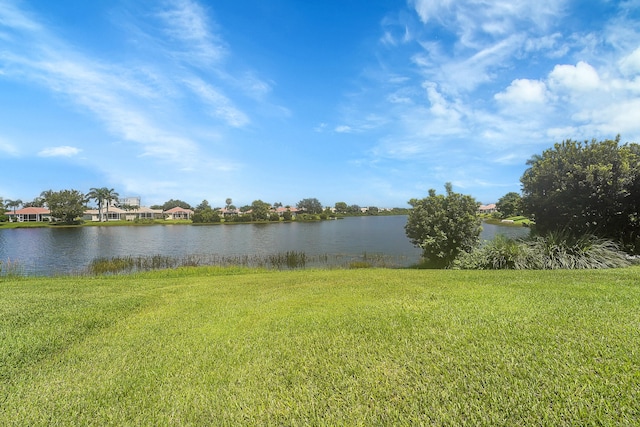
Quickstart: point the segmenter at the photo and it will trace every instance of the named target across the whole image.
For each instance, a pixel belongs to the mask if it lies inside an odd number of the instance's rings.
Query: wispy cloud
[[[211,29],[211,24],[207,19],[207,14],[202,6],[190,0],[179,0],[172,2],[166,2],[164,7],[157,15],[164,25],[164,32],[172,39],[178,43],[178,49],[174,49],[174,54],[184,60],[199,65],[209,65],[219,61],[226,55],[227,49],[222,41]]]
[[[68,146],[59,146],[57,147],[49,147],[42,150],[38,153],[38,156],[43,157],[72,157],[78,155],[82,150],[76,147]]]
[[[0,138],[0,152],[4,153],[5,155],[16,156],[19,154],[19,151],[15,145],[6,140],[1,137]]]
[[[234,106],[232,102],[217,89],[211,85],[197,78],[194,77],[184,81],[185,83],[207,106],[212,116],[222,119],[231,126],[236,127],[241,127],[249,123],[249,119],[247,115]]]
[[[413,27],[413,43],[401,44],[399,36],[408,23],[395,23],[398,28],[394,31],[389,22],[382,23],[379,56],[382,69],[389,72],[373,82],[379,89],[373,92],[386,100],[385,105],[363,96],[359,115],[383,110],[389,124],[379,131],[377,143],[358,164],[373,165],[401,161],[406,169],[423,168],[425,180],[443,179],[474,187],[501,186],[505,183],[492,178],[493,168],[521,165],[533,154],[560,140],[568,138],[609,138],[618,133],[631,140],[640,139],[640,121],[636,118],[640,107],[640,50],[637,43],[640,36],[627,25],[603,24],[602,32],[580,33],[581,29],[561,27],[566,2],[495,1],[411,0],[420,24]],[[396,60],[398,54],[411,60],[413,76],[409,70],[394,84],[388,84],[395,70],[384,61]],[[355,121],[346,120],[342,125],[348,129]]]
[[[272,87],[252,72],[245,72],[235,75],[224,70],[221,62],[228,53],[226,45],[212,30],[214,24],[207,19],[207,11],[196,2],[188,0],[164,3],[156,14],[164,39],[157,39],[157,32],[138,38],[144,43],[154,43],[153,54],[158,58],[172,58],[174,63],[140,62],[109,62],[83,54],[70,43],[60,38],[18,8],[6,3],[0,3],[0,33],[5,32],[9,41],[0,52],[0,62],[5,78],[31,81],[71,102],[81,113],[90,115],[107,129],[114,138],[111,144],[132,143],[138,157],[161,162],[161,167],[189,173],[200,170],[234,170],[242,166],[239,162],[223,158],[218,152],[214,158],[203,146],[205,137],[207,146],[211,145],[210,135],[226,127],[239,128],[250,123],[248,115],[237,107],[232,99],[214,81],[242,89],[243,95],[258,99],[265,99]],[[185,99],[193,98],[194,93],[206,110],[216,121],[211,122],[210,130],[183,125],[191,121],[180,108]],[[143,181],[148,172],[127,169],[131,163],[90,157],[89,161],[117,182],[138,174]],[[60,146],[41,149],[37,155],[41,157],[75,156],[83,149],[79,147]],[[208,80],[198,77],[199,72],[180,64],[213,70]],[[91,147],[91,152],[99,151],[109,157],[121,148]],[[18,151],[9,143],[1,143],[0,152],[15,155]]]

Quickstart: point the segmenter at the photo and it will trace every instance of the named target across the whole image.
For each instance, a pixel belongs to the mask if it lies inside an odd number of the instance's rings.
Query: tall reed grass
[[[331,254],[309,255],[301,251],[287,251],[282,253],[264,254],[245,254],[231,255],[209,254],[193,254],[181,256],[154,255],[150,256],[101,257],[92,260],[87,269],[87,273],[91,275],[118,274],[184,267],[211,266],[226,267],[243,267],[282,270],[289,270],[309,268],[400,268],[407,264],[407,257],[365,253],[361,255],[339,254]]]
[[[7,261],[0,260],[0,277],[16,277],[23,276],[24,271],[21,265],[17,262],[7,259]]]

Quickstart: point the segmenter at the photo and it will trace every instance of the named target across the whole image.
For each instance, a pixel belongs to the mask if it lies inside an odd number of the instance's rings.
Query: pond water
[[[247,255],[263,256],[290,251],[304,252],[309,258],[328,255],[341,260],[362,258],[363,254],[376,255],[385,258],[389,266],[408,266],[420,260],[420,250],[412,246],[404,232],[407,216],[368,216],[329,221],[252,224],[235,224],[202,226],[182,225],[57,228],[38,228],[0,229],[0,261],[16,263],[24,274],[35,275],[47,275],[84,272],[93,259],[130,256],[135,257],[160,255],[173,257],[218,255],[228,257]],[[481,239],[490,240],[498,233],[514,237],[525,237],[528,233],[528,228],[504,227],[484,223]]]

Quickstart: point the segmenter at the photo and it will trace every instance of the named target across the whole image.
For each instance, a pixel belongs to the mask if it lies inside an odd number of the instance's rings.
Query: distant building
[[[138,197],[126,197],[118,199],[118,203],[120,206],[125,205],[139,207],[141,206],[141,197],[137,196]]]
[[[50,221],[52,218],[49,209],[41,207],[27,207],[14,211],[6,211],[5,213],[9,218],[10,222],[35,222]]]
[[[484,214],[488,214],[498,212],[496,205],[497,204],[486,204],[488,205],[483,205],[479,206],[478,211],[479,213]]]

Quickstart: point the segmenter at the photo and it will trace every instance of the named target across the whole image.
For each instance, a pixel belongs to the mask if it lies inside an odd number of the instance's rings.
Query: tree
[[[253,220],[260,221],[264,221],[269,220],[269,211],[271,206],[267,203],[260,200],[253,201],[251,206],[252,216]]]
[[[283,214],[282,216],[284,221],[291,221],[293,217],[292,213],[290,209],[291,208],[287,208],[287,209]]]
[[[184,209],[192,209],[192,207],[186,202],[179,200],[170,199],[169,201],[165,202],[162,206],[162,210],[166,211],[171,209],[175,207],[180,207]]]
[[[67,223],[73,223],[77,218],[82,216],[85,210],[85,205],[87,200],[84,194],[76,190],[65,190],[57,192],[50,190],[43,193],[45,195],[45,202],[51,213],[52,217],[57,218]]]
[[[107,222],[109,219],[109,205],[110,205],[112,201],[117,201],[119,196],[119,195],[113,188],[109,189],[105,188],[103,188],[104,194],[104,201],[106,204],[106,210]]]
[[[553,231],[562,231],[573,236],[592,234],[619,242],[632,252],[640,251],[640,160],[640,146],[634,143],[621,145],[619,136],[614,140],[576,142],[572,140],[566,140],[531,158],[527,163],[530,167],[526,170],[521,179],[523,192],[523,209],[535,222],[535,231],[543,235]]]
[[[355,204],[351,205],[347,208],[347,213],[354,214],[360,214],[362,213],[361,208],[359,205]]]
[[[15,219],[15,216],[16,208],[22,205],[23,201],[19,199],[13,200],[8,199],[7,201],[6,199],[5,206],[8,208],[12,208],[14,217]]]
[[[88,200],[95,199],[98,205],[98,209],[99,221],[102,222],[103,220],[103,205],[107,196],[108,188],[104,187],[100,188],[90,188],[90,192],[86,194],[86,199]],[[51,190],[48,191],[51,192]],[[45,197],[47,196],[42,196]]]
[[[479,235],[481,231],[480,220],[477,214],[478,203],[473,197],[453,192],[451,183],[445,183],[446,195],[436,195],[435,189],[430,189],[428,197],[421,199],[412,199],[408,202],[413,208],[409,213],[407,223],[405,227],[406,234],[414,245],[422,249],[424,258],[428,266],[435,268],[447,268],[461,252],[468,252],[479,244]]]
[[[522,214],[522,198],[519,193],[513,192],[509,192],[499,199],[496,205],[498,212],[500,212],[503,218],[520,215]]]
[[[219,213],[213,209],[210,205],[207,200],[203,200],[194,210],[192,218],[193,223],[215,223],[220,222],[221,219]]]
[[[35,198],[30,202],[23,203],[23,207],[43,207],[44,205],[44,201],[43,197],[39,196]]]
[[[227,198],[225,201],[225,205],[226,210],[229,210],[233,203],[232,198]]]
[[[307,198],[298,202],[297,208],[303,210],[307,213],[312,214],[318,214],[322,213],[323,209],[322,208],[322,204],[315,198]]]
[[[347,212],[348,206],[346,202],[336,202],[334,206],[337,213],[339,213],[343,214]]]

